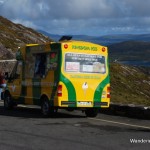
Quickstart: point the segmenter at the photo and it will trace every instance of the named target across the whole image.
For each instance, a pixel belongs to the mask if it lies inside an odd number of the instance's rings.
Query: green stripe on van
[[[109,61],[107,57],[107,62],[108,74],[106,78],[99,84],[94,94],[94,102],[101,102],[102,95],[103,89],[104,89],[106,85],[110,83],[109,69]]]
[[[98,86],[94,94],[94,101],[96,102],[100,102],[101,101],[102,93],[104,88],[109,82],[109,74]]]
[[[61,74],[61,78],[60,79],[65,85],[68,91],[68,101],[71,102],[75,102],[75,106],[74,104],[70,104],[67,106],[72,107],[76,107],[76,94],[75,89],[73,85],[70,80],[66,78],[63,74]]]
[[[75,102],[75,104],[69,104],[68,107],[76,107],[77,106],[76,99],[76,92],[74,87],[71,81],[65,77],[62,73],[61,71],[60,78],[60,81],[64,83],[67,89],[68,93],[68,101],[71,102]],[[63,58],[62,54],[62,50],[61,49],[61,54],[60,59],[61,57],[60,61],[61,65],[60,66],[60,72],[62,67]]]

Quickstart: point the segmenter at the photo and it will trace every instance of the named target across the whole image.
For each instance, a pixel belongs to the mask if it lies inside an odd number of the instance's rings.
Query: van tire
[[[96,108],[87,108],[85,111],[86,116],[89,117],[96,117],[98,113],[98,109]]]
[[[13,106],[13,102],[10,92],[9,94],[8,92],[4,94],[4,108],[8,110],[12,109],[14,105]]]
[[[54,108],[50,106],[50,103],[47,97],[43,97],[42,99],[41,106],[41,111],[44,117],[48,117],[53,116],[54,112]]]

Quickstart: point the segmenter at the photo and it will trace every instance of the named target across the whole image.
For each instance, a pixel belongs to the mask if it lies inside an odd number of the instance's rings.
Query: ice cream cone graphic
[[[82,86],[82,87],[84,94],[84,98],[86,98],[86,92],[88,88],[88,86],[87,82],[84,82]]]

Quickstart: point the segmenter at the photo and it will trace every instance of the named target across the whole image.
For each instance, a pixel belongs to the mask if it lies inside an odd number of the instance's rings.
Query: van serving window
[[[44,53],[42,54],[36,54],[35,67],[35,72],[34,70],[35,76],[36,77],[44,77],[46,72],[46,54]]]
[[[65,56],[65,71],[68,72],[72,72],[89,73],[99,73],[103,74],[106,73],[105,61],[105,57],[100,55],[94,55],[74,53],[66,53]]]

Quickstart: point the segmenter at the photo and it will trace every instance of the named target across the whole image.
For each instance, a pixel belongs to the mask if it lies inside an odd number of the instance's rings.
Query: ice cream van
[[[59,42],[53,42],[45,44],[27,44],[24,48],[19,48],[16,54],[16,63],[14,68],[10,76],[7,76],[7,86],[4,93],[4,106],[7,110],[13,108],[14,104],[39,105],[41,106],[41,111],[43,115],[48,116],[54,114],[59,109],[80,109],[85,112],[86,116],[91,117],[96,117],[100,108],[108,108],[110,103],[110,88],[109,71],[108,52],[108,48],[104,46],[88,42],[80,41],[67,40],[63,40]]]

